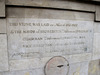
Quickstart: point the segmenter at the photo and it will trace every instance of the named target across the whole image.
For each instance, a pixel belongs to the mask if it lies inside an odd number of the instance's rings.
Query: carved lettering
[[[90,21],[82,21],[64,20],[56,20],[40,19],[34,20],[36,19],[17,19],[12,18],[8,19],[8,39],[9,37],[8,41],[10,41],[9,47],[9,51],[10,59],[15,59],[19,58],[21,59],[28,58],[37,57],[37,55],[41,57],[42,54],[42,57],[47,56],[47,54],[45,53],[49,53],[51,55],[48,55],[49,57],[50,56],[56,53],[57,55],[62,54],[64,55],[69,54],[74,54],[81,53],[92,52],[92,48],[93,30],[93,23]]]

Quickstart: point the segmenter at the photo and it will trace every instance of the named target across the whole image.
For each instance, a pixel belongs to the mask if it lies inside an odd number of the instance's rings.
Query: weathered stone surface
[[[93,59],[95,60],[96,59],[100,59],[100,33],[94,33],[94,42],[93,46],[94,44],[93,53]]]
[[[0,75],[46,75],[44,73],[44,69],[42,68],[40,69],[34,69],[26,70],[14,71],[9,71],[7,72],[8,71],[4,72],[0,72]]]
[[[7,0],[6,3],[6,5],[15,5],[28,6],[32,6],[45,7],[57,8],[68,9],[78,10],[83,11],[90,11],[95,12],[95,5],[84,3],[79,2],[67,1],[57,1],[59,0],[55,1],[56,0],[52,1],[54,0],[41,0],[43,1],[39,0]]]
[[[14,17],[12,18],[17,17],[21,18],[19,17],[21,17],[25,18],[25,9],[27,8],[23,8],[19,7],[21,8],[16,7],[18,8],[14,7],[8,7],[7,10],[7,16],[10,17]]]
[[[76,63],[68,65],[70,66],[69,70],[69,74],[67,75],[88,75],[88,64],[90,63],[86,62],[81,62],[83,63]]]
[[[0,19],[0,33],[6,33],[6,19]]]
[[[0,0],[0,17],[5,17],[5,0]]]
[[[21,59],[37,57],[48,57],[62,55],[72,54],[87,53],[87,52],[91,53],[92,52],[92,48],[93,30],[93,23],[90,21],[73,21],[73,23],[72,24],[72,20],[60,20],[38,19],[23,19],[9,18],[8,21],[8,39],[9,57],[11,59]]]
[[[10,64],[9,70],[11,71],[5,72],[1,72],[0,75],[44,75],[44,67],[46,64],[52,57],[57,56],[62,56],[68,60],[70,67],[69,75],[88,75],[88,62],[84,62],[86,61],[90,61],[91,59],[92,53],[93,35],[93,25],[94,17],[93,13],[89,13],[70,11],[57,10],[47,9],[27,8],[9,7],[7,9],[7,13],[8,17],[7,19],[7,23],[8,29],[7,27],[8,41],[9,59],[9,66]],[[21,23],[25,23],[30,22],[28,23],[35,22],[39,23],[42,22],[49,22],[50,24],[52,23],[56,23],[58,20],[60,24],[64,23],[68,23],[72,24],[76,23],[79,24],[77,28],[76,29],[84,30],[86,29],[90,31],[91,32],[85,33],[87,34],[83,33],[79,34],[75,33],[76,34],[72,33],[72,35],[70,33],[67,35],[57,33],[58,34],[44,33],[43,32],[43,36],[42,35],[42,32],[41,34],[37,34],[29,33],[28,29],[29,30],[33,30],[42,29],[48,30],[52,29],[56,30],[57,29],[62,30],[66,27],[55,27],[35,26],[30,26],[30,27],[26,24],[28,26],[21,26]],[[57,41],[58,45],[60,43],[64,43],[65,41],[67,42],[73,42],[85,41],[85,44],[83,45],[78,45],[76,47],[75,47],[71,45],[70,48],[74,47],[72,51],[67,51],[70,49],[66,49],[70,46],[66,47],[57,46],[59,47],[52,47],[54,46],[48,48],[44,47],[40,48],[34,48],[36,47],[31,48],[30,44],[35,44],[50,43],[55,44]],[[46,36],[55,37],[69,36],[68,35],[74,36],[79,36],[79,35],[83,36],[84,34],[85,38],[80,40],[81,39],[75,40],[77,39],[72,39],[68,41],[66,41],[66,38],[63,42],[63,39],[58,41],[57,40],[47,41],[42,41],[41,38],[39,42],[39,38],[37,39],[36,37],[40,37],[41,35],[42,37]],[[24,37],[35,37],[34,41],[29,41],[31,42],[25,41],[27,42],[22,41],[23,36]],[[99,49],[94,50],[93,58],[98,59],[99,59]],[[80,46],[87,46],[87,50],[86,48],[83,49],[87,51],[80,52],[82,51],[81,47],[80,49],[75,51],[75,48],[77,47],[78,48]],[[95,24],[95,32],[99,32],[99,28]],[[27,32],[22,33],[18,30],[26,30]],[[74,30],[74,28],[68,27],[65,29]],[[18,23],[20,22],[19,26],[16,25],[18,24],[11,24],[16,22]],[[61,49],[65,49],[63,53],[62,51],[59,50]],[[25,44],[24,47],[26,48],[24,48],[20,45]],[[54,52],[56,51],[60,51],[61,52]],[[100,37],[96,37],[96,38],[100,38]],[[96,24],[98,25],[100,23]],[[34,45],[37,46],[39,45]],[[98,53],[97,55],[95,54]],[[39,68],[41,69],[36,69]],[[4,32],[3,30],[2,32]],[[99,33],[98,35],[100,35]],[[41,46],[40,44],[39,46]],[[51,20],[53,21],[50,21]],[[64,22],[65,21],[67,22]],[[54,50],[55,49],[57,50]],[[70,54],[67,54],[68,53]]]
[[[72,55],[62,54],[61,52],[47,53],[47,52],[45,53],[46,49],[47,50],[49,49],[45,48],[42,50],[41,50],[42,48],[38,50],[37,50],[34,48],[28,48],[28,45],[27,48],[28,51],[25,52],[27,52],[29,51],[31,52],[27,54],[19,53],[16,54],[16,52],[20,51],[24,52],[26,51],[25,50],[26,49],[22,49],[20,45],[19,46],[17,49],[17,45],[19,41],[20,43],[21,44],[25,43],[25,42],[21,42],[20,37],[24,37],[24,35],[24,34],[14,34],[14,37],[13,35],[8,33],[8,36],[11,36],[7,38],[10,39],[8,43],[9,43],[8,49],[10,54],[10,58],[9,56],[10,62],[9,60],[10,65],[10,69],[11,71],[16,70],[34,69],[39,68],[44,68],[45,65],[48,61],[49,60],[54,56],[62,56],[66,58],[69,62],[71,65],[71,63],[75,63],[80,62],[87,61],[91,60],[91,55],[92,55],[91,53],[87,53],[86,51],[86,53],[78,54],[77,53]],[[84,27],[82,28],[83,30],[85,26],[86,28],[84,29],[88,29],[88,28],[93,31],[93,27],[90,26],[93,26],[93,22],[91,22],[95,19],[94,18],[93,14],[89,13],[76,12],[57,10],[40,9],[28,8],[15,8],[17,7],[13,8],[10,7],[6,9],[8,10],[7,14],[8,12],[8,16],[9,18],[7,20],[8,32],[13,30],[18,30],[18,29],[25,30],[34,29],[41,28],[37,26],[37,28],[31,27],[31,25],[28,29],[28,26],[27,26],[23,28],[23,26],[22,26],[17,29],[17,28],[16,25],[13,29],[13,26],[9,28],[9,26],[11,23],[18,22],[30,22],[29,18],[30,20],[31,18],[33,23],[34,22],[33,19],[50,19],[48,20],[54,19],[54,23],[55,23],[57,19],[61,19],[61,22],[64,18],[64,20],[68,20],[69,22],[67,23],[69,23],[73,21],[80,21],[80,22],[84,21],[85,24],[81,25]],[[12,40],[17,40],[18,38],[18,41],[13,42],[12,41],[13,45],[11,45],[11,42]],[[25,34],[27,36],[31,36],[29,35],[33,36],[29,32],[28,34]],[[40,35],[34,34],[39,37],[41,35],[43,34],[38,34]],[[45,33],[46,36],[50,36],[51,34],[50,35]],[[11,54],[15,54],[13,55],[14,57],[12,58]],[[33,55],[32,51],[36,51],[35,52]],[[18,55],[20,55],[25,58],[22,58]],[[33,43],[35,44],[36,43],[35,40]],[[21,36],[17,38],[16,37],[16,36]],[[31,44],[32,43],[28,43],[27,41],[27,44]],[[41,21],[43,20],[39,21],[37,22],[43,22]],[[44,28],[47,29],[51,29],[49,28]],[[12,49],[9,47],[12,46],[12,48]],[[15,49],[16,48],[15,52],[13,49]],[[92,48],[89,50],[92,51]],[[41,52],[40,56],[39,53],[39,52]],[[50,42],[46,42],[44,43],[48,43]],[[93,36],[90,38],[92,39]],[[44,21],[47,22],[49,21]],[[42,25],[41,27],[43,28]],[[91,36],[90,34],[89,37]],[[38,43],[39,43],[39,41],[37,42]],[[12,60],[15,59],[17,60]],[[51,21],[50,23],[52,23]],[[63,23],[62,21],[61,23]],[[89,25],[88,23],[89,21]],[[91,34],[93,35],[93,33]],[[89,43],[88,45],[90,45]],[[89,46],[88,48],[90,48]],[[15,19],[17,20],[14,20]],[[15,36],[15,39],[14,38]],[[91,43],[92,45],[92,42]],[[14,45],[16,46],[13,46]]]
[[[94,33],[100,33],[100,22],[94,22]]]
[[[23,59],[19,60],[11,60],[9,61],[10,67],[11,72],[12,71],[15,70],[19,70],[32,69],[40,68],[41,66],[41,62],[39,58],[34,58],[32,59],[25,59],[21,60]]]
[[[70,66],[68,75],[88,75],[88,62],[80,62],[82,63],[77,63],[71,64],[68,66]],[[16,71],[2,72],[1,71],[0,75],[45,75],[44,70],[44,66],[43,68],[37,69],[24,70]]]
[[[50,60],[48,62],[45,67],[45,74],[48,75],[67,75],[69,70],[69,65],[68,61],[64,58],[59,56],[60,57],[54,57]]]
[[[92,57],[91,58],[92,54],[93,53],[85,53],[81,54],[76,54],[63,56],[69,61],[70,65],[71,63],[75,63],[87,61],[90,61]]]
[[[11,71],[15,70],[19,70],[32,69],[40,68],[44,68],[44,67],[46,64],[53,56],[51,57],[37,58],[30,59],[16,60],[10,60],[9,64],[10,62],[10,69]],[[76,54],[63,56],[62,54],[62,56],[66,58],[67,61],[68,59],[69,63],[70,64],[77,63],[86,61],[90,61],[91,59],[92,54],[90,53],[87,53],[83,54]]]
[[[6,34],[0,34],[0,71],[8,71],[8,59],[7,46],[7,38]]]
[[[33,8],[23,8],[19,7],[21,8],[15,7],[8,7],[7,10],[7,16],[10,18],[28,18],[43,19],[58,19],[73,20],[79,20],[90,21],[94,21],[94,14],[92,13],[76,12],[74,11],[67,11],[59,10],[45,9],[41,9],[37,8],[39,9]]]
[[[88,75],[100,75],[100,60],[94,60],[90,62],[89,65]]]
[[[100,21],[100,6],[96,6],[96,13],[95,18],[96,16],[95,20],[97,21]]]
[[[93,50],[93,59],[92,57],[93,60],[100,59],[100,23],[99,22],[95,22],[94,25],[94,30],[95,34],[94,32],[94,37]]]

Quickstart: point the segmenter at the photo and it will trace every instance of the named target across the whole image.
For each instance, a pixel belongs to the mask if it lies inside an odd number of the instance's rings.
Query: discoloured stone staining
[[[95,61],[91,61],[89,64],[89,68],[88,72],[89,74],[87,75],[100,75],[100,60],[93,60]]]

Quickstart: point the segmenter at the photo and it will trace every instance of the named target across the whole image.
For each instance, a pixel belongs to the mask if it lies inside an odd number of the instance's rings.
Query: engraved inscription
[[[26,18],[28,19],[20,18],[21,19],[13,18],[8,18],[7,22],[8,26],[8,34],[9,56],[10,59],[22,59],[26,58],[41,57],[48,56],[63,55],[72,54],[83,53],[90,52],[92,51],[92,47],[93,31],[93,22],[89,21],[81,21],[69,20],[65,20],[43,19],[34,19]]]

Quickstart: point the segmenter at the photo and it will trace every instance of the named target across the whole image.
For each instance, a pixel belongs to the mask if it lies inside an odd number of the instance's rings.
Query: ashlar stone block
[[[8,71],[8,59],[7,46],[7,38],[6,34],[0,34],[0,71]]]
[[[94,60],[90,62],[89,65],[88,75],[100,75],[100,60]]]
[[[0,0],[0,17],[5,17],[5,0]]]
[[[6,33],[6,19],[0,19],[0,33]]]

